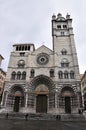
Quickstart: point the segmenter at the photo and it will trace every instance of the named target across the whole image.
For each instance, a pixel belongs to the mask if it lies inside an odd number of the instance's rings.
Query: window
[[[67,25],[63,25],[63,28],[66,29],[67,27]]]
[[[59,79],[63,79],[63,72],[61,71],[58,72]]]
[[[21,50],[21,46],[20,45],[18,49],[19,49],[20,52]]]
[[[73,79],[74,79],[74,72],[72,71],[70,71],[70,78]]]
[[[67,50],[63,48],[61,52],[63,54],[61,55],[66,55],[67,54]]]
[[[16,79],[16,72],[14,70],[11,75],[11,79],[14,80]]]
[[[23,60],[19,60],[18,63],[18,67],[20,68],[24,68],[25,65],[25,61]]]
[[[21,50],[24,51],[24,46],[21,46]]]
[[[61,67],[69,67],[69,63],[61,63]]]
[[[64,78],[67,79],[69,78],[68,72],[66,70],[64,73]]]
[[[20,56],[24,56],[25,54],[25,52],[21,52],[20,55]]]
[[[18,46],[16,46],[16,51],[18,51]]]
[[[60,29],[61,29],[61,25],[57,25],[57,28]]]
[[[21,78],[21,72],[19,70],[17,73],[17,80],[20,80]]]
[[[33,68],[31,71],[31,78],[33,78],[35,73]]]
[[[25,50],[27,50],[27,48],[29,47],[25,46]]]
[[[61,67],[69,67],[69,63],[67,59],[65,58],[63,59],[62,59],[61,63]]]
[[[28,50],[30,50],[30,46],[28,46]]]
[[[52,68],[50,71],[50,77],[54,77],[54,70]]]
[[[24,72],[26,71],[22,72],[22,80],[25,80],[26,78],[26,72]]]
[[[61,32],[61,36],[64,36],[65,33],[63,32]]]

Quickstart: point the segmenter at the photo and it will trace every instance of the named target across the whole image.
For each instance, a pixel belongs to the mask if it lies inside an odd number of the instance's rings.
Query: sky
[[[77,52],[79,66],[80,72],[82,75],[86,69],[86,60],[85,56],[86,48],[86,13],[85,15],[86,9],[86,0],[0,0],[0,53],[4,58],[4,59],[1,66],[3,70],[7,71],[7,69],[11,52],[13,51],[13,45],[17,43],[34,43],[36,48],[40,47],[43,44],[51,49],[52,49],[52,43],[51,24],[51,19],[53,14],[58,15],[56,14],[61,13],[64,18],[68,12],[73,20],[72,24],[73,28],[74,35],[76,48]]]

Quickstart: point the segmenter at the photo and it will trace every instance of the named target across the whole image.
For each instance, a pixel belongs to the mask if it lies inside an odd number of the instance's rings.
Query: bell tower
[[[71,20],[70,15],[67,14],[65,19],[62,15],[62,14],[59,13],[57,16],[57,18],[54,14],[52,17],[52,31],[53,45],[53,50],[58,53],[59,53],[59,50],[58,45],[59,47],[63,46],[63,47],[68,45],[71,39],[71,36],[75,35],[73,33],[72,22],[72,18]]]
[[[62,16],[61,12],[60,14],[59,12],[57,16],[55,15],[52,16],[52,38],[53,50],[58,56],[58,62],[60,61],[61,63],[60,59],[68,59],[69,63],[69,68],[70,66],[72,70],[72,68],[74,69],[77,80],[80,80],[79,72],[78,63],[76,49],[75,45],[74,36],[72,24],[72,19],[71,19],[69,14],[66,15],[66,18]],[[56,63],[58,64],[59,67],[60,65],[60,63]]]

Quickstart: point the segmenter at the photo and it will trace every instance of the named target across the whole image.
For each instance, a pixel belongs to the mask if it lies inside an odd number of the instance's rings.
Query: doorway
[[[19,96],[15,96],[14,107],[14,112],[19,112],[19,108],[20,98]]]
[[[65,97],[65,113],[71,113],[71,104],[70,97]]]
[[[37,94],[36,101],[36,112],[39,113],[47,113],[47,96],[44,94],[39,94],[38,96]]]

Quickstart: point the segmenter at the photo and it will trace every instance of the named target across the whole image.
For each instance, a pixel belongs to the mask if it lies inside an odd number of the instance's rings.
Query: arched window
[[[61,52],[63,54],[61,55],[66,55],[67,53],[67,51],[64,47]]]
[[[65,32],[61,32],[61,36],[64,36],[65,34]]]
[[[57,25],[57,28],[60,29],[61,29],[61,25]]]
[[[74,79],[74,71],[70,71],[70,78],[73,79]]]
[[[64,74],[64,78],[67,79],[69,78],[69,75],[67,71],[65,71]]]
[[[67,25],[63,25],[63,29],[66,29],[67,27]]]
[[[18,51],[18,46],[16,46],[16,51]]]
[[[61,63],[61,67],[69,67],[69,63],[67,59],[65,58],[63,59],[62,59]]]
[[[59,79],[63,79],[63,72],[61,71],[58,72]]]
[[[21,46],[19,46],[19,51],[21,51]]]
[[[22,51],[24,51],[24,46],[22,46]]]
[[[16,79],[16,72],[14,70],[11,75],[11,79],[14,80]]]
[[[27,50],[27,46],[25,46],[25,50]]]
[[[25,65],[25,61],[23,60],[19,60],[18,63],[18,67],[20,68],[24,68]]]
[[[50,71],[50,77],[54,77],[54,70],[52,68]]]
[[[17,80],[20,80],[21,78],[21,72],[19,70],[17,73]]]
[[[33,78],[35,73],[33,68],[31,71],[31,78]]]
[[[22,80],[25,80],[26,78],[26,72],[24,72],[26,71],[22,72]]]

